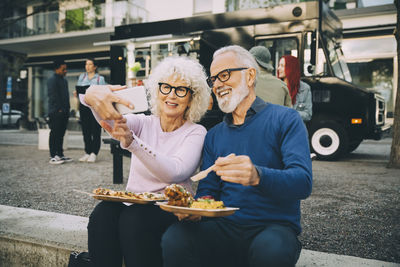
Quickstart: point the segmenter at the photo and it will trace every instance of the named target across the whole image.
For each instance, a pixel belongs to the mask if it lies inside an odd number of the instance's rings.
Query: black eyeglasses
[[[240,68],[231,68],[220,71],[217,75],[208,77],[207,80],[208,85],[212,88],[217,78],[218,78],[219,81],[224,82],[225,82],[230,79],[231,73],[233,71],[238,71],[248,69],[247,67],[242,67]]]
[[[182,98],[186,96],[188,92],[188,91],[193,92],[189,87],[181,86],[174,87],[166,83],[159,83],[159,90],[162,94],[167,95],[174,89],[175,95]]]

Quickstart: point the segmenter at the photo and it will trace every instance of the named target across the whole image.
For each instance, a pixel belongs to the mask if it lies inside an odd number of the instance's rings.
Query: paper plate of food
[[[163,201],[168,200],[163,193],[143,192],[139,193],[135,193],[127,191],[119,191],[110,189],[102,188],[95,188],[92,193],[87,193],[96,199],[101,200],[119,202],[123,202],[141,204],[152,204],[158,201]],[[78,189],[74,191],[79,191]]]
[[[218,201],[214,200],[211,196],[207,196],[194,200],[190,192],[189,192],[181,186],[176,184],[172,184],[166,188],[164,194],[168,198],[168,202],[156,202],[156,204],[160,206],[160,208],[166,211],[170,212],[211,217],[219,217],[232,215],[236,211],[240,208],[230,207],[226,207],[222,201]]]

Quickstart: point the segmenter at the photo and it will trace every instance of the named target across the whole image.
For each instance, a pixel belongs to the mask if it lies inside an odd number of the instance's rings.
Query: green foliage
[[[86,25],[85,23],[85,19],[84,8],[78,8],[80,9],[68,10],[66,12],[66,19],[65,23],[66,31],[71,31],[86,30],[91,28],[90,25]]]
[[[134,72],[135,72],[135,73],[141,69],[141,65],[140,62],[135,62],[134,65],[129,69]]]

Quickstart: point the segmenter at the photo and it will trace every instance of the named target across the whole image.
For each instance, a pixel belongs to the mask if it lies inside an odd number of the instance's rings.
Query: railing
[[[270,7],[278,5],[289,4],[304,2],[313,1],[317,1],[315,0],[270,0],[258,1],[236,0],[226,0],[225,7],[226,5],[226,11],[229,12],[233,11],[249,9],[256,8],[261,8]]]
[[[25,37],[43,34],[62,33],[74,31],[83,31],[96,28],[111,27],[147,21],[148,15],[148,11],[141,7],[127,1],[119,1],[117,2],[109,3],[74,9],[70,9],[55,11],[38,13],[23,19],[16,17],[4,19],[2,23],[3,25],[0,30],[0,39],[8,39],[21,37]]]

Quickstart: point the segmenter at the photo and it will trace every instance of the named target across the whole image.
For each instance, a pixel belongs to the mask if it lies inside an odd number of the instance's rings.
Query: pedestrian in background
[[[271,57],[269,50],[263,46],[255,46],[249,50],[256,60],[260,68],[260,72],[257,80],[256,87],[256,95],[258,96],[266,102],[285,106],[292,107],[292,100],[290,96],[289,91],[285,83],[279,79],[272,75],[273,67],[270,63]]]
[[[290,94],[293,106],[294,109],[298,111],[303,121],[309,121],[312,116],[312,98],[310,86],[306,83],[300,80],[300,66],[298,58],[290,55],[284,55],[279,62],[277,73],[279,78],[283,80],[287,84]]]
[[[86,154],[79,159],[80,162],[85,162],[94,163],[99,152],[101,144],[101,126],[97,122],[93,115],[91,110],[87,107],[80,104],[79,109],[80,119],[84,143],[85,153]],[[87,58],[85,65],[86,72],[81,74],[79,77],[76,89],[78,93],[84,94],[87,88],[91,85],[106,85],[105,78],[97,73],[97,64],[93,58]]]
[[[47,80],[48,94],[48,109],[50,133],[49,140],[50,159],[49,164],[60,164],[72,161],[72,159],[63,155],[63,140],[67,127],[69,118],[70,106],[68,84],[66,79],[64,78],[67,72],[67,66],[63,60],[56,60],[54,63],[54,74]]]

